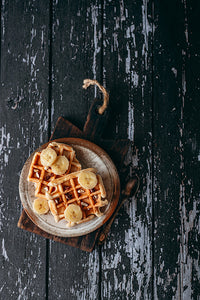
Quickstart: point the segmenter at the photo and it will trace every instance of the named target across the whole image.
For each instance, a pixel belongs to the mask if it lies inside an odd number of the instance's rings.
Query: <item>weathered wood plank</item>
[[[56,120],[61,116],[65,117],[75,125],[82,129],[86,119],[90,106],[96,95],[100,95],[95,87],[95,94],[93,87],[87,89],[87,91],[82,88],[83,80],[87,78],[98,79],[101,73],[101,19],[100,11],[101,5],[99,0],[88,2],[74,1],[68,4],[55,1],[53,3],[53,15],[52,64],[52,130]]]
[[[52,129],[59,116],[63,116],[82,129],[91,104],[95,97],[94,88],[90,88],[86,91],[82,89],[83,79],[88,78],[95,78],[99,80],[100,75],[101,49],[101,10],[100,1],[63,1],[57,2],[53,1],[53,27],[52,50]],[[50,242],[49,269],[49,299],[98,299],[99,279],[99,254],[97,249],[91,253],[81,252],[81,250],[57,243]]]
[[[169,2],[155,2],[154,64],[154,133],[155,137],[154,146],[154,164],[155,183],[154,187],[155,203],[155,230],[154,235],[155,245],[154,294],[156,299],[196,299],[200,296],[199,275],[199,249],[198,240],[199,230],[198,226],[199,218],[199,183],[198,179],[200,170],[199,165],[200,142],[199,127],[199,98],[200,94],[198,85],[200,78],[200,72],[199,45],[196,33],[196,26],[199,16],[195,12],[199,11],[199,3],[192,1],[173,1]]]
[[[46,293],[45,286],[46,262],[46,243],[44,239],[29,233],[27,233],[17,228],[17,222],[20,216],[21,210],[21,204],[18,189],[18,184],[20,172],[25,161],[31,152],[47,139],[48,115],[48,26],[49,22],[48,11],[49,10],[48,3],[31,1],[27,2],[21,1],[2,1],[1,12],[1,87],[0,96],[1,100],[0,107],[0,197],[1,201],[0,210],[1,267],[0,280],[0,287],[1,299],[43,299]]]
[[[154,40],[152,45],[151,1],[94,1],[90,2],[78,1],[53,1],[53,20],[49,19],[49,4],[32,1],[2,1],[1,12],[1,54],[0,129],[0,221],[1,257],[0,290],[2,299],[44,299],[47,290],[47,299],[196,299],[200,298],[199,257],[199,162],[200,158],[199,113],[200,50],[198,26],[199,10],[199,2],[186,0],[180,1],[162,2],[154,1],[155,9],[155,27]],[[49,129],[53,130],[57,118],[62,114],[81,128],[85,121],[91,103],[94,97],[94,89],[82,90],[82,80],[88,77],[103,80],[110,93],[111,117],[103,137],[112,138],[128,138],[135,143],[132,152],[125,163],[130,164],[130,175],[138,170],[141,180],[141,187],[138,197],[126,204],[113,225],[109,239],[99,252],[98,248],[91,254],[57,243],[51,242],[49,252],[44,239],[17,229],[17,223],[21,210],[17,184],[11,184],[14,175],[18,181],[20,171],[26,158],[37,147],[48,140]],[[153,50],[153,116],[152,120],[151,78],[152,74],[152,46]],[[48,47],[49,25],[53,34],[50,45],[50,54]],[[154,230],[152,239],[152,217],[155,217]],[[49,91],[51,100],[49,115],[48,104]],[[48,77],[50,73],[50,91],[48,87]],[[154,202],[152,215],[152,188]],[[49,282],[45,279],[48,270]]]
[[[104,44],[103,68],[104,82],[110,93],[111,116],[109,124],[110,128],[105,135],[114,138],[128,137],[135,144],[128,159],[130,170],[130,176],[137,170],[141,178],[141,185],[139,194],[136,199],[130,199],[124,206],[112,227],[110,235],[108,240],[102,249],[101,295],[101,299],[152,299],[152,266],[151,249],[152,239],[151,234],[152,212],[151,191],[152,187],[151,150],[151,141],[152,137],[151,126],[151,52],[152,37],[151,34],[152,29],[149,19],[151,15],[151,4],[146,1],[142,3],[137,1],[104,1],[104,25],[103,30]]]

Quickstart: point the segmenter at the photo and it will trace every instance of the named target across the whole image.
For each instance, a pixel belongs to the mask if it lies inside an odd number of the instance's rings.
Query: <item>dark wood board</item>
[[[200,74],[199,70],[200,56],[200,49],[196,26],[199,17],[200,7],[198,1],[171,1],[155,2],[155,27],[153,53],[154,69],[153,79],[154,115],[153,121],[154,141],[153,147],[154,151],[154,212],[155,218],[154,223],[154,299],[199,299],[200,292],[199,275],[199,246],[198,242],[199,236],[198,226],[199,218],[199,179],[199,150],[200,146],[199,123],[199,88]]]
[[[106,119],[106,114],[102,115],[97,114],[96,111],[99,105],[99,100],[95,99],[92,104],[88,114],[86,123],[82,131],[70,122],[61,117],[57,120],[55,128],[50,138],[50,141],[67,142],[61,138],[66,137],[85,138],[84,141],[89,148],[94,146],[93,142],[89,144],[88,140],[93,140],[99,142],[99,144],[104,147],[108,152],[112,154],[112,158],[114,158],[114,162],[118,168],[123,167],[125,158],[129,149],[130,145],[128,140],[112,140],[107,141],[101,139],[99,135],[101,128],[105,126]],[[100,234],[101,228],[83,236],[79,237],[61,237],[48,233],[41,229],[35,224],[33,219],[29,217],[28,213],[25,208],[25,211],[23,210],[18,223],[18,227],[40,235],[46,238],[72,246],[80,249],[86,251],[91,252],[95,245],[96,240]],[[120,189],[120,183],[117,183],[116,186],[119,194],[112,198],[114,210],[110,211],[111,216],[116,207],[119,199]],[[121,176],[125,173],[121,171],[119,173]],[[118,182],[118,177],[113,179],[113,181],[117,180]]]
[[[52,28],[53,26],[52,39],[52,114],[51,131],[55,127],[55,123],[59,116],[63,116],[79,128],[82,129],[86,120],[89,109],[95,97],[95,90],[93,86],[86,91],[82,88],[84,78],[95,78],[99,79],[101,68],[101,20],[100,1],[54,1],[53,5]],[[97,248],[90,254],[68,246],[58,243],[50,242],[49,269],[49,299],[85,299],[98,299],[99,281],[99,252]]]
[[[1,1],[1,53],[0,122],[0,209],[1,247],[0,298],[5,299],[135,299],[200,299],[199,274],[199,162],[200,158],[199,115],[200,50],[199,35],[199,24],[200,6],[199,1],[190,0],[164,1],[145,0],[109,1],[60,1],[52,0],[47,3],[39,1]],[[18,181],[21,168],[29,154],[40,145],[48,141],[59,116],[63,116],[82,130],[91,104],[95,98],[100,96],[96,88],[82,89],[82,81],[86,78],[95,78],[110,91],[110,115],[102,137],[109,139],[130,139],[133,143],[132,151],[126,161],[130,175],[137,171],[141,179],[141,184],[137,199],[132,199],[124,205],[113,225],[107,241],[103,246],[95,248],[94,252],[87,253],[60,243],[46,241],[38,236],[18,229],[17,222],[21,212],[21,205],[18,193]],[[105,142],[105,148],[112,142]],[[100,147],[103,140],[98,139]]]
[[[44,299],[46,292],[46,241],[38,236],[20,230],[16,225],[21,212],[21,203],[18,191],[18,184],[20,172],[25,160],[33,150],[39,146],[42,142],[48,138],[48,86],[49,64],[48,33],[49,35],[49,9],[48,2],[22,1],[1,1],[1,76],[0,99],[0,198],[1,204],[0,208],[1,246],[0,299]]]
[[[141,180],[141,184],[140,191],[137,197],[129,200],[122,209],[113,226],[108,240],[102,248],[101,269],[101,299],[152,299],[152,259],[151,255],[152,235],[152,206],[151,197],[152,181],[151,158],[151,143],[152,139],[151,124],[151,55],[152,37],[151,32],[152,28],[151,23],[151,5],[146,2],[141,5],[141,2],[135,1],[104,1],[103,20],[103,26],[104,48],[103,64],[104,76],[103,81],[106,87],[110,92],[110,113],[109,128],[106,128],[105,137],[129,138],[133,143],[133,147],[128,159],[130,176],[136,172],[140,174]]]
[[[79,237],[65,238],[53,235],[46,232],[41,229],[33,223],[24,210],[23,210],[21,214],[20,218],[18,222],[18,227],[20,228],[39,235],[47,239],[51,239],[51,240],[75,247],[76,247],[82,250],[91,252],[95,245],[96,239],[97,238],[99,234],[99,230],[97,230],[86,236]]]

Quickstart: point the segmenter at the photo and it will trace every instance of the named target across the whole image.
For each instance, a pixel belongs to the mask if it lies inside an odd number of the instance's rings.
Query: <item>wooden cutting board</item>
[[[105,128],[108,117],[108,111],[105,111],[103,115],[98,114],[97,111],[98,106],[102,103],[100,100],[95,99],[89,111],[86,122],[82,131],[70,122],[61,117],[57,121],[56,125],[52,134],[50,140],[66,137],[74,137],[83,138],[91,141],[98,145],[106,151],[110,156],[117,167],[122,185],[123,185],[125,178],[126,168],[123,168],[124,160],[130,145],[130,142],[127,140],[103,140],[101,136]],[[61,237],[50,234],[42,230],[34,224],[23,210],[18,223],[18,227],[26,230],[40,235],[46,238],[72,246],[88,252],[92,251],[98,238],[101,228],[93,232],[83,236],[77,237]]]

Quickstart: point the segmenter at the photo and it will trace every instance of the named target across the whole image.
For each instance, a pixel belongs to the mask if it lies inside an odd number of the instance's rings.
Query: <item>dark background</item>
[[[200,299],[199,236],[200,137],[199,132],[200,126],[200,50],[200,2],[192,0],[156,1],[151,0],[103,1],[32,1],[5,1],[1,2],[1,54],[0,125],[0,224],[1,248],[0,299],[165,299]],[[129,138],[134,144],[129,160],[130,166],[130,175],[137,171],[141,179],[140,191],[137,196],[125,204],[112,227],[109,238],[102,247],[97,246],[91,254],[62,244],[50,241],[17,228],[17,224],[22,208],[18,191],[19,175],[25,161],[32,151],[42,144],[47,142],[59,116],[64,116],[82,129],[90,106],[95,96],[95,88],[90,88],[86,91],[82,89],[82,83],[85,78],[95,78],[106,87],[110,94],[110,116],[103,138]]]

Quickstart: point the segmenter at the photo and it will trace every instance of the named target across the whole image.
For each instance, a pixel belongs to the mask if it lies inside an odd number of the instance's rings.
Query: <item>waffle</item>
[[[99,217],[102,215],[100,208],[108,204],[108,200],[101,200],[106,197],[106,193],[101,176],[97,174],[97,183],[95,187],[91,190],[83,188],[78,182],[78,176],[81,172],[87,170],[96,173],[96,169],[90,168],[84,170],[69,174],[59,178],[51,180],[49,186],[56,189],[52,193],[48,193],[49,204],[50,210],[53,215],[56,222],[64,218],[64,212],[66,208],[69,204],[75,204],[79,205],[82,211],[83,215],[82,219],[76,223],[72,222],[67,222],[67,227],[69,227],[88,221],[96,216]]]
[[[67,157],[69,161],[69,167],[65,174],[63,175],[56,175],[52,172],[51,167],[44,167],[41,163],[40,158],[41,152],[36,152],[33,158],[30,168],[28,176],[28,181],[36,183],[35,184],[35,196],[38,197],[47,199],[46,192],[50,193],[50,194],[56,190],[56,188],[48,185],[50,181],[61,177],[64,176],[69,173],[75,172],[81,170],[81,165],[77,159],[76,160],[75,152],[72,147],[68,146],[69,145],[53,142],[48,145],[48,147],[52,148],[56,151],[57,155],[63,155]]]

